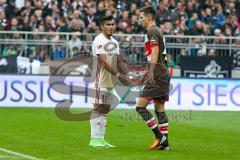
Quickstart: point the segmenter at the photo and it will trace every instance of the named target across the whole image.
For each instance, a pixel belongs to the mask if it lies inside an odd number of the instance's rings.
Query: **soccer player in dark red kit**
[[[140,10],[140,18],[139,18],[141,25],[147,30],[147,35],[145,44],[146,54],[148,62],[145,75],[141,79],[139,83],[144,85],[143,91],[141,91],[140,96],[137,101],[136,106],[136,110],[143,119],[152,130],[155,136],[154,143],[148,148],[151,150],[170,150],[168,142],[168,120],[165,111],[164,107],[165,101],[168,101],[169,95],[170,77],[166,59],[166,52],[165,48],[164,39],[160,29],[156,25],[155,20],[156,14],[155,10],[151,7],[145,7]],[[146,108],[151,100],[154,102],[155,111],[158,121],[159,127],[154,117]]]

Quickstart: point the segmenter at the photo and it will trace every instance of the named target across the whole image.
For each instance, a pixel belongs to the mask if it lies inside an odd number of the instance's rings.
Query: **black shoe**
[[[170,150],[170,147],[168,143],[168,139],[167,136],[163,135],[163,136],[160,142],[160,146],[159,150],[163,150],[168,151]]]
[[[170,151],[170,146],[165,146],[161,145],[159,149],[159,150]]]

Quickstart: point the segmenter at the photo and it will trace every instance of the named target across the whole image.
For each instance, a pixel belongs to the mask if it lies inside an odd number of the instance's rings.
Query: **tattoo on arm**
[[[126,75],[129,73],[129,69],[128,66],[124,61],[122,56],[118,55],[117,58],[117,62],[118,70],[121,74]]]
[[[105,54],[100,54],[98,57],[100,62],[106,70],[112,74],[112,75],[116,76],[118,72],[117,70],[113,68],[111,64],[109,63],[107,59],[107,55]]]

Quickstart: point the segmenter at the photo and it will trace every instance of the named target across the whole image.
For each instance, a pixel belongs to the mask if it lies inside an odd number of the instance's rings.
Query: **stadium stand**
[[[139,11],[141,7],[152,5],[157,11],[157,24],[162,30],[166,38],[166,43],[169,62],[170,66],[180,65],[180,56],[185,55],[228,56],[233,57],[233,67],[240,67],[239,60],[239,55],[240,17],[240,0],[234,0],[227,1],[221,0],[154,0],[150,1],[146,0],[98,0],[96,1],[90,0],[27,0],[23,1],[19,0],[0,0],[0,52],[1,56],[16,55],[33,58],[42,62],[46,62],[50,60],[58,60],[82,54],[91,54],[90,44],[94,36],[100,32],[98,25],[101,16],[111,14],[116,18],[117,27],[116,32],[120,45],[121,52],[127,55],[131,61],[139,63],[143,62],[145,58],[143,54],[143,47],[142,43],[145,38],[141,35],[145,32],[139,24],[138,19]],[[20,44],[16,43],[20,40]]]

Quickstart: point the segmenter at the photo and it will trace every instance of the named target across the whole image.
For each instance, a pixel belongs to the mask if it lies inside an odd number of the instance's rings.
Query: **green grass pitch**
[[[47,160],[240,160],[240,112],[217,112],[183,111],[167,111],[170,119],[169,136],[170,143],[172,150],[168,152],[160,151],[149,151],[147,148],[152,141],[153,135],[145,123],[138,118],[135,110],[114,110],[108,117],[108,125],[106,133],[106,140],[118,147],[105,149],[99,148],[95,149],[88,146],[90,135],[90,130],[89,121],[79,122],[68,122],[60,120],[55,116],[54,109],[34,108],[0,108],[0,148],[6,149],[20,153]],[[24,160],[28,158],[21,157],[0,151],[0,160]],[[82,109],[76,109],[74,112],[87,111]]]

